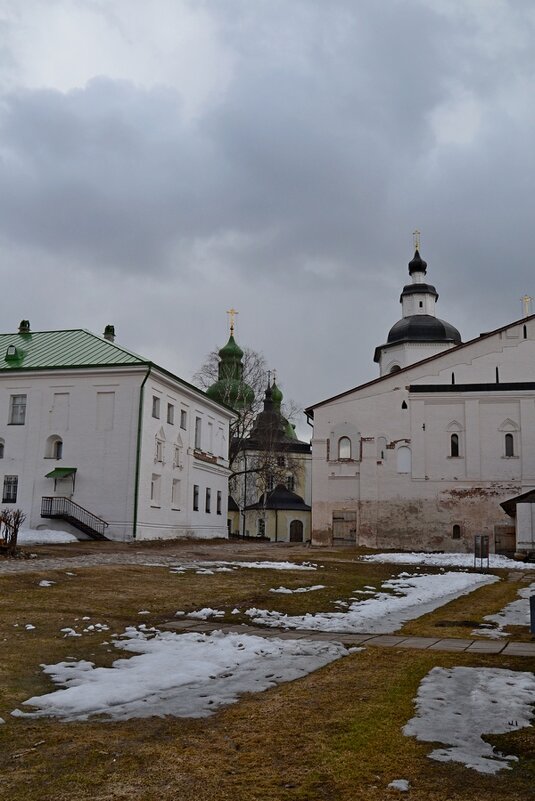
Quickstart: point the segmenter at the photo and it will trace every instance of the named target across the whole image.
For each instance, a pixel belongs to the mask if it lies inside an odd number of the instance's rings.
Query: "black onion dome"
[[[394,324],[394,326],[390,329],[387,340],[388,344],[407,341],[426,342],[453,342],[456,344],[461,344],[461,337],[459,332],[454,326],[447,322],[433,316],[421,314],[403,318]]]
[[[422,259],[419,253],[419,249],[416,249],[412,260],[409,262],[408,267],[411,276],[414,272],[421,272],[426,273],[427,266],[427,262]]]

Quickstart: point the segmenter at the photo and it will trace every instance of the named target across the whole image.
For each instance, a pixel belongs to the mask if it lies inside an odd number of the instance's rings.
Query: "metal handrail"
[[[42,497],[41,512],[41,517],[64,516],[68,516],[89,527],[103,535],[104,529],[108,527],[108,523],[91,512],[73,501],[69,498],[61,496],[57,497],[46,496]]]

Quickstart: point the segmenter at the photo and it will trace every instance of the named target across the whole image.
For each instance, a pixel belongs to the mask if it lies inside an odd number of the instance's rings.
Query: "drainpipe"
[[[135,480],[134,497],[133,531],[132,534],[133,541],[136,539],[138,516],[138,503],[139,491],[140,469],[141,452],[142,430],[143,415],[144,395],[144,388],[151,372],[152,365],[150,365],[140,387],[139,401],[138,420],[137,434],[136,455]]]

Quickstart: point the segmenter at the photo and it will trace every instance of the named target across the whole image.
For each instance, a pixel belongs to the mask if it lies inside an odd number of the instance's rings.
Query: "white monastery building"
[[[381,377],[307,408],[306,413],[315,424],[312,445],[312,542],[319,544],[346,541],[369,547],[458,551],[471,551],[475,535],[489,535],[491,549],[500,552],[535,551],[535,517],[526,506],[535,496],[529,492],[535,488],[535,315],[521,319],[463,344],[458,330],[435,316],[436,288],[426,282],[427,266],[417,249],[408,269],[412,280],[401,292],[402,318],[391,328],[386,343],[375,349],[375,360],[379,365]],[[525,527],[515,533],[515,499],[518,495],[519,518]]]
[[[2,484],[2,508],[21,508],[26,514],[29,527],[59,528],[90,537],[120,540],[187,537],[208,538],[227,536],[228,460],[229,423],[235,413],[170,372],[116,344],[113,326],[107,326],[103,338],[84,330],[32,332],[28,321],[22,321],[18,333],[0,335],[0,480]]]

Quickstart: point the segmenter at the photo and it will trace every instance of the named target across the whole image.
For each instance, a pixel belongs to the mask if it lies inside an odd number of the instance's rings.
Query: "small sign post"
[[[481,561],[478,567],[483,568],[483,561],[486,560],[487,571],[490,567],[489,552],[489,535],[476,535],[474,539],[474,567],[477,567],[477,560]]]

